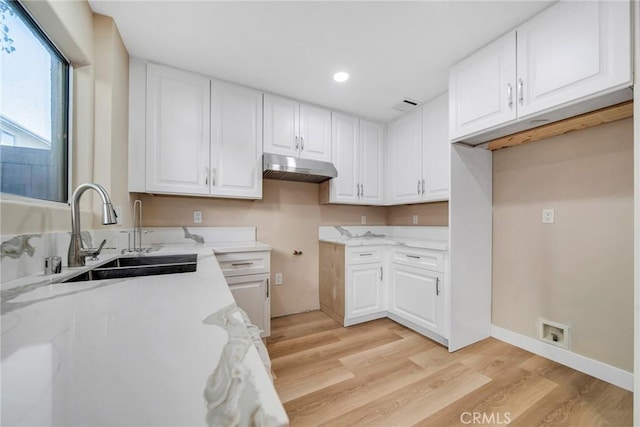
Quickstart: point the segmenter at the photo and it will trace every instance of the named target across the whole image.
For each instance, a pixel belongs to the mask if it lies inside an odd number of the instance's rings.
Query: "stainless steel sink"
[[[101,265],[81,274],[65,280],[61,283],[120,278],[192,272],[197,270],[197,254],[182,254],[180,255],[164,255],[129,257],[120,257]]]

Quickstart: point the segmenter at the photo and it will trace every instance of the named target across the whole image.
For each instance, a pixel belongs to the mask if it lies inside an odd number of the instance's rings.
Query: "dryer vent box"
[[[538,334],[540,340],[549,344],[568,349],[570,348],[569,344],[570,340],[569,329],[568,325],[561,324],[556,322],[549,321],[545,319],[539,319],[538,324]]]

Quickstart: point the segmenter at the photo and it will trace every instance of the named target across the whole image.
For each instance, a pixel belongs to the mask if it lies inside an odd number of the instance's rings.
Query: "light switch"
[[[555,216],[554,209],[543,209],[542,214],[542,223],[547,224],[553,224],[555,219]]]
[[[193,219],[194,223],[198,224],[202,223],[202,211],[194,211],[193,214]]]
[[[416,224],[418,224],[418,215],[413,215],[412,219],[412,223],[415,225]]]
[[[362,217],[361,215],[361,224],[366,224],[367,218],[364,214]]]

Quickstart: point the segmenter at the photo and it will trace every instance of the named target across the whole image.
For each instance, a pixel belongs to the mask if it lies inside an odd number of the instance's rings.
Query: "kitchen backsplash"
[[[53,232],[41,234],[7,235],[0,236],[0,281],[3,283],[43,271],[44,257],[55,256],[61,256],[63,266],[67,266],[67,255],[71,232]],[[142,247],[149,248],[159,245],[189,243],[202,244],[241,241],[254,241],[256,237],[256,227],[165,227],[143,228]],[[133,244],[133,229],[100,229],[96,230],[83,231],[82,236],[84,247],[98,247],[105,238],[106,243],[102,253],[107,254],[126,253]]]

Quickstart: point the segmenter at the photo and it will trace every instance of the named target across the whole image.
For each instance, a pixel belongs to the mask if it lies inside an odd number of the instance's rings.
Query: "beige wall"
[[[94,26],[94,15],[86,1],[32,1],[23,2],[32,14],[74,66],[73,79],[73,104],[71,137],[72,159],[70,170],[72,178],[72,189],[82,182],[95,181],[104,185],[110,192],[114,202],[123,206],[125,213],[129,212],[126,181],[128,88],[128,55],[110,18],[98,17]],[[70,230],[70,209],[66,204],[46,202],[4,196],[0,202],[0,234],[41,233],[51,231]],[[82,209],[83,228],[91,228],[99,224],[92,224],[91,209],[92,191],[83,196]],[[130,215],[125,217],[125,226],[130,220]],[[94,155],[97,167],[94,171]],[[106,152],[110,154],[106,157],[102,156]]]
[[[128,190],[128,92],[129,56],[112,18],[95,14],[94,19],[95,73],[95,97],[99,102],[95,102],[94,175],[94,180],[102,185],[109,193],[114,205],[123,207],[123,224],[131,224],[132,213]],[[94,196],[94,228],[102,227],[101,222],[99,198]]]
[[[392,206],[388,208],[388,225],[406,226],[410,225],[427,226],[448,226],[448,216],[449,202],[436,202],[434,203],[428,203],[409,205]],[[413,225],[413,215],[418,215],[418,223]]]
[[[272,246],[271,266],[272,276],[277,272],[283,272],[284,285],[272,287],[272,316],[279,316],[319,308],[318,289],[318,259],[319,255],[318,230],[319,225],[360,225],[362,215],[367,215],[367,224],[386,225],[387,207],[319,205],[318,200],[319,185],[314,184],[267,180],[263,180],[263,199],[255,201],[190,197],[154,196],[141,194],[137,195],[143,202],[143,225],[148,226],[193,226],[193,210],[203,211],[203,226],[257,226],[257,239]],[[292,256],[294,249],[304,252],[301,256]]]
[[[569,325],[571,332],[571,351],[629,371],[633,369],[633,119],[625,120],[523,146],[496,151],[493,156],[493,324],[533,338],[537,338],[537,321],[540,317]],[[555,224],[541,224],[542,208],[555,208]]]

